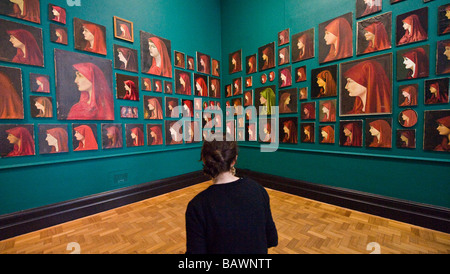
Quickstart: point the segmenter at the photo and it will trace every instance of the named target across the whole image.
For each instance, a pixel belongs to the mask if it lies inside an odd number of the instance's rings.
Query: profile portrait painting
[[[0,66],[0,119],[24,119],[24,104],[23,97],[22,74],[22,69]]]
[[[252,74],[257,72],[257,59],[256,54],[252,54],[254,55],[247,56],[246,59],[246,74]]]
[[[195,61],[194,57],[190,56],[187,56],[187,60],[186,69],[189,70],[194,71],[195,67]]]
[[[412,129],[398,129],[396,132],[396,147],[398,148],[415,149],[416,147],[416,130]]]
[[[301,111],[300,115],[302,120],[315,120],[316,116],[316,103],[315,101],[313,102],[307,102],[301,103],[300,110]]]
[[[255,89],[254,98],[254,104],[257,110],[259,115],[271,115],[272,113],[272,107],[276,107],[276,89],[275,85],[270,85],[272,86],[260,87]]]
[[[77,18],[73,18],[74,38],[74,45],[75,49],[103,55],[107,55],[106,34],[106,29],[104,26],[94,23]]]
[[[278,71],[278,77],[279,87],[281,88],[288,87],[292,86],[292,71],[291,66],[286,66],[288,67],[280,68]]]
[[[144,106],[143,105],[144,113],[144,119],[154,119],[161,120],[164,118],[163,115],[163,108],[162,97],[156,96],[149,96],[145,95],[143,98]]]
[[[55,63],[56,87],[57,113],[58,120],[114,120],[114,103],[112,87],[112,61],[106,59],[74,52],[70,52],[58,49],[54,49]]]
[[[187,95],[192,95],[192,73],[187,71],[177,70],[175,70],[175,92],[176,94]]]
[[[68,129],[67,131],[68,126],[63,124],[41,124],[37,127],[39,127],[38,139],[39,149],[39,154],[52,154],[65,153],[69,152],[68,135]]]
[[[44,67],[43,44],[42,29],[27,25],[6,20],[0,19],[0,39],[3,43],[0,44],[0,60],[3,61],[40,67]]]
[[[163,77],[172,78],[172,67],[171,41],[167,39],[142,31],[140,31],[141,64],[141,71],[144,73]]]
[[[320,126],[319,127],[319,135],[320,133],[319,139],[319,143],[322,144],[334,144],[335,142],[335,126],[333,125],[322,125]]]
[[[424,142],[423,146],[425,151],[429,151],[450,152],[450,110],[446,109],[447,110],[432,110],[424,112]]]
[[[116,73],[116,98],[118,99],[135,101],[139,101],[140,98],[139,93],[139,78],[138,76],[134,76]]]
[[[438,34],[441,35],[447,34],[450,33],[450,4],[445,4],[447,5],[443,5],[438,8]]]
[[[165,79],[163,83],[164,85],[164,93],[167,94],[173,94],[173,82],[169,81],[165,81]]]
[[[179,103],[179,99],[174,97],[165,97],[165,117],[172,118],[179,118],[180,114],[179,107],[178,109]]]
[[[200,52],[196,52],[197,68],[197,72],[198,72],[206,74],[211,74],[211,57],[208,55]]]
[[[233,96],[237,95],[241,95],[243,91],[242,78],[240,77],[232,80],[232,90]]]
[[[396,42],[397,46],[399,46],[421,41],[428,40],[428,7],[423,8],[406,13],[397,16],[396,23]]]
[[[209,97],[214,98],[220,98],[221,96],[221,83],[220,78],[210,77],[209,80]]]
[[[163,137],[163,133],[162,124],[147,124],[147,143],[149,146],[162,145],[163,145],[164,140]]]
[[[241,49],[229,54],[229,63],[228,61],[229,69],[229,74],[237,73],[242,71],[242,51]]]
[[[357,24],[357,55],[361,55],[380,51],[392,48],[391,38],[392,30],[392,12],[387,13],[383,14],[369,18],[365,20],[359,21]]]
[[[340,92],[339,96],[340,106],[340,116],[392,114],[392,102],[393,98],[392,91],[392,53],[367,58],[348,62],[340,64]]]
[[[120,39],[130,42],[134,43],[134,37],[133,22],[115,16],[113,17],[114,23],[114,37]]]
[[[315,143],[315,123],[300,123],[300,141],[303,143]]]
[[[152,89],[153,91],[158,93],[162,93],[164,88],[162,80],[158,79],[153,79],[152,85]]]
[[[425,92],[424,90],[425,98],[425,105],[444,104],[448,104],[449,102],[449,78],[443,78],[439,79],[435,79],[425,80],[424,84]]]
[[[350,57],[353,55],[353,34],[352,21],[353,13],[348,13],[338,17],[330,20],[323,23],[319,24],[319,64],[338,60]]]
[[[114,63],[114,68],[117,69],[132,72],[138,72],[138,61],[137,50],[122,46],[115,44],[113,45]]]
[[[101,131],[102,147],[103,149],[107,149],[122,148],[123,146],[123,141],[122,124],[116,123],[112,123],[114,124],[102,124],[101,127]]]
[[[194,73],[194,84],[193,82],[194,87],[193,87],[195,92],[194,94],[195,96],[208,97],[209,92],[208,89],[208,77],[205,75]]]
[[[143,124],[127,124],[125,125],[126,135],[126,146],[129,147],[136,147],[143,146],[145,145],[144,126]]]
[[[398,116],[398,121],[402,127],[409,128],[413,127],[417,124],[418,120],[418,115],[416,111],[412,109],[405,109],[400,112]]]
[[[278,33],[278,45],[281,46],[289,43],[290,41],[290,29],[288,28],[283,30],[279,32]]]
[[[330,66],[322,67],[311,70],[311,98],[315,98],[334,97],[337,95],[337,65],[332,65]]]
[[[30,73],[30,91],[34,92],[45,93],[50,93],[50,88],[51,90],[50,83],[50,77],[47,75],[32,73]]]
[[[0,14],[1,14],[16,18],[23,20],[32,22],[40,24],[41,23],[40,18],[40,0],[20,0],[22,1],[14,0],[9,1],[0,1]]]
[[[311,29],[292,35],[292,42],[291,59],[293,63],[309,59],[315,56],[314,46],[315,36],[314,37],[315,31],[313,27]]]
[[[262,71],[270,69],[275,67],[275,42],[273,42],[258,48],[258,71]]]
[[[297,144],[298,142],[298,118],[296,117],[282,117],[284,118],[280,118],[279,125],[279,139],[280,143],[287,144]]]
[[[35,155],[34,124],[0,124],[0,157],[9,157],[30,156]]]
[[[340,146],[351,147],[362,147],[363,139],[363,121],[361,120],[342,120],[340,121],[339,130],[339,142]]]
[[[450,72],[450,39],[446,40],[440,41],[437,42],[436,55],[436,74],[438,75],[449,74]],[[450,10],[449,13],[450,15]]]
[[[398,98],[399,106],[402,107],[413,106],[417,106],[418,104],[418,84],[410,84],[408,85],[403,85],[399,86],[398,91]]]
[[[46,96],[30,96],[30,113],[31,117],[36,118],[52,118],[53,116],[53,101],[52,97]]]
[[[213,58],[211,60],[211,73],[213,76],[220,77],[220,61]]]
[[[405,49],[397,51],[397,80],[406,80],[413,79],[424,78],[429,76],[429,45],[424,45],[418,47]]]
[[[48,6],[48,16],[49,20],[60,23],[65,25],[66,23],[66,12],[65,8],[56,5],[50,4]]]
[[[97,124],[72,124],[72,140],[73,150],[77,152],[78,151],[83,151],[98,150],[97,131]]]
[[[323,100],[319,101],[319,108],[318,110],[319,114],[319,121],[322,122],[336,122],[336,99],[331,99],[333,100]]]
[[[365,131],[366,139],[366,147],[371,148],[392,148],[392,118],[366,118],[366,127]]]
[[[67,27],[62,26],[54,24],[50,24],[50,41],[56,43],[62,44],[64,45],[68,45],[68,32]]]
[[[296,83],[305,81],[307,80],[306,67],[307,66],[303,66],[295,69],[295,75],[294,73],[295,81]]]
[[[382,10],[382,0],[356,0],[356,18],[359,18],[367,16],[378,12]]]
[[[182,121],[174,121],[166,120],[164,124],[165,128],[165,144],[168,145],[176,145],[183,144],[183,126],[181,122]]]
[[[146,77],[142,77],[141,80],[141,89],[145,91],[152,91],[152,81],[151,79]]]
[[[280,114],[287,113],[297,113],[298,111],[298,100],[297,89],[295,88],[291,88],[289,89],[280,90],[279,93],[279,112]]]
[[[174,51],[175,61],[174,65],[175,67],[185,69],[186,67],[185,54],[181,52],[177,51]]]
[[[284,65],[290,63],[290,47],[288,46],[281,48],[278,51],[278,64],[279,66]]]

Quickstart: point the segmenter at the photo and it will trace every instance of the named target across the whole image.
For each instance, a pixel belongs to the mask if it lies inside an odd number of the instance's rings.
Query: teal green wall
[[[395,140],[392,149],[385,149],[340,147],[338,141],[332,145],[318,143],[318,117],[316,121],[316,144],[282,144],[276,153],[261,153],[259,144],[254,142],[244,142],[240,144],[240,155],[238,161],[238,167],[301,180],[308,182],[356,190],[428,204],[450,207],[450,153],[423,151],[423,112],[427,110],[450,109],[449,104],[424,106],[423,99],[424,80],[445,77],[435,75],[436,41],[449,39],[450,35],[437,36],[437,8],[449,2],[444,0],[437,0],[425,3],[421,0],[408,0],[391,5],[389,0],[383,0],[383,11],[372,16],[392,11],[393,29],[397,15],[428,6],[429,40],[406,46],[396,47],[394,42],[392,49],[356,57],[356,22],[373,16],[355,19],[356,7],[354,0],[321,0],[309,1],[287,0],[245,0],[222,0],[221,4],[222,18],[222,59],[223,85],[230,84],[233,78],[248,76],[243,73],[228,74],[228,55],[242,48],[242,58],[257,53],[259,47],[275,41],[278,50],[277,34],[288,27],[292,35],[315,27],[315,58],[292,64],[292,69],[306,65],[308,78],[307,82],[293,83],[292,87],[311,87],[310,70],[320,67],[318,59],[318,42],[324,37],[318,37],[318,24],[353,11],[353,57],[324,64],[325,66],[393,52],[394,81],[393,86],[393,114],[379,117],[393,117],[393,132],[402,128],[397,121],[398,115],[402,109],[398,107],[398,86],[413,83],[419,83],[419,105],[414,108],[419,114],[419,120],[416,126],[417,149],[407,149],[395,148]],[[396,50],[430,44],[430,77],[423,79],[396,82]],[[253,89],[263,86],[259,80],[262,73],[258,72],[253,75]],[[365,119],[365,116],[347,117],[347,120]],[[339,116],[334,126],[339,129]],[[278,76],[278,66],[273,69]],[[279,86],[277,81],[265,85],[273,84]],[[279,117],[296,116],[284,114]],[[395,41],[395,30],[391,40]],[[317,101],[315,98],[307,101]]]
[[[75,17],[105,26],[108,52],[105,58],[113,60],[113,43],[140,50],[139,34],[140,30],[171,40],[172,50],[176,50],[195,57],[197,51],[207,54],[216,59],[221,59],[221,43],[220,0],[198,0],[194,1],[176,0],[128,0],[124,1],[114,0],[81,0],[81,6],[69,7],[65,0],[41,0],[41,21],[40,25],[0,15],[4,19],[42,28],[43,32],[45,64],[44,68],[0,62],[2,66],[22,68],[25,112],[25,120],[0,120],[1,124],[34,124],[37,133],[39,124],[67,124],[70,133],[72,121],[57,121],[55,109],[53,119],[41,119],[31,118],[29,114],[29,72],[49,75],[51,80],[51,95],[56,103],[54,78],[55,80],[53,49],[58,48],[74,52],[73,35],[73,18]],[[42,155],[8,158],[0,158],[0,215],[47,205],[128,186],[135,185],[200,170],[202,165],[198,162],[201,144],[186,145],[127,148],[86,152],[73,152],[57,155]],[[69,45],[61,45],[50,42],[48,11],[49,2],[66,8]],[[143,95],[151,95],[151,92],[140,91],[141,101],[133,102],[115,99],[116,123],[154,123],[143,119]],[[113,15],[133,22],[135,42],[131,43],[113,38]],[[139,108],[140,119],[120,119],[119,105],[134,106]],[[120,73],[143,77],[158,78],[151,75],[131,73],[113,69],[113,74]],[[97,125],[100,134],[101,121]],[[69,136],[69,147],[73,137]],[[115,79],[113,85],[115,91]]]

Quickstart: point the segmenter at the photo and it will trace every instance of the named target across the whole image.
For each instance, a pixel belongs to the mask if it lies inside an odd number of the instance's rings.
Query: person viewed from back
[[[268,248],[278,245],[278,237],[276,227],[272,217],[269,198],[268,194],[264,188],[252,179],[235,177],[235,166],[238,154],[238,149],[236,141],[226,141],[225,136],[223,141],[204,141],[201,153],[201,161],[203,161],[203,172],[211,177],[214,184],[209,187],[191,200],[187,206],[186,215],[187,254],[268,254]]]

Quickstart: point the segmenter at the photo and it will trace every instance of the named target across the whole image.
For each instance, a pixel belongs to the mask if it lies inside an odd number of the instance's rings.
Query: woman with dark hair
[[[235,177],[235,168],[238,152],[237,141],[220,141],[214,140],[210,142],[204,141],[201,153],[201,160],[203,164],[203,172],[212,178],[214,184],[199,194],[190,201],[187,207],[186,216],[187,254],[267,254],[268,248],[278,245],[277,230],[272,218],[269,197],[265,189],[252,179]]]

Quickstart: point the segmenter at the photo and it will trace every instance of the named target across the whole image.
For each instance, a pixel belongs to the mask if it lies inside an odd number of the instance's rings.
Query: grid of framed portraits
[[[395,13],[379,0],[355,0],[355,10],[320,23],[315,27],[298,31],[288,28],[278,32],[275,41],[261,46],[248,54],[240,50],[229,54],[229,74],[233,81],[225,86],[225,104],[234,106],[238,98],[243,98],[244,116],[236,116],[235,131],[238,140],[263,142],[264,138],[250,138],[258,130],[251,120],[252,114],[262,118],[274,119],[268,111],[271,106],[279,106],[278,138],[282,147],[293,148],[289,144],[295,144],[306,149],[317,143],[319,150],[328,150],[324,145],[334,145],[333,150],[346,150],[351,147],[372,150],[379,148],[380,152],[422,149],[426,151],[450,151],[450,103],[449,99],[450,43],[443,35],[450,32],[450,4],[445,4],[431,10],[424,0],[423,7]],[[429,42],[430,17],[438,15],[438,40],[435,44]],[[261,79],[243,87],[243,94],[238,79]],[[271,134],[270,123],[263,122],[260,133]],[[248,106],[256,107],[256,113],[246,110]],[[235,64],[242,64],[243,71],[237,70]],[[402,1],[390,1],[394,4]],[[436,56],[430,56],[435,50]],[[430,77],[435,71],[436,77]]]

